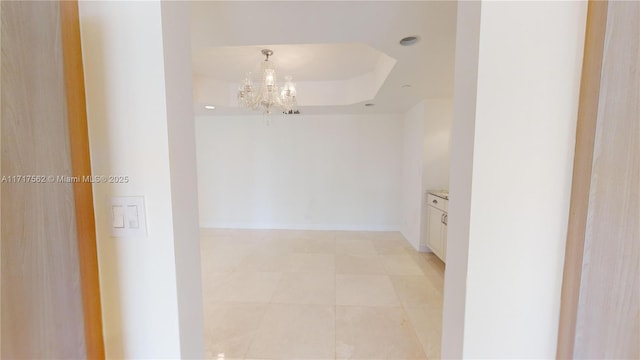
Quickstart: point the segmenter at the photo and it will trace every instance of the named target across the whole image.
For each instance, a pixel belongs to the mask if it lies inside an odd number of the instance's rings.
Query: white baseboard
[[[202,228],[225,229],[240,229],[263,230],[314,230],[337,231],[399,231],[399,226],[385,225],[379,225],[373,226],[369,225],[319,224],[284,224],[262,223],[207,223],[199,225]]]
[[[417,251],[421,251],[419,247],[420,246],[418,246],[408,238],[404,231],[400,231],[405,240],[406,241]]]

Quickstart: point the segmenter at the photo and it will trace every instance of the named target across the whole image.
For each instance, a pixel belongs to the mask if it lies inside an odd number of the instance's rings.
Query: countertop
[[[449,194],[448,190],[429,190],[428,193],[446,200],[450,199],[449,198]]]

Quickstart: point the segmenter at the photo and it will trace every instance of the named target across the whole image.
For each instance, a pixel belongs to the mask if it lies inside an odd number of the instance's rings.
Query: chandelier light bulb
[[[265,85],[271,87],[273,87],[275,84],[274,71],[270,69],[269,69],[265,71]]]

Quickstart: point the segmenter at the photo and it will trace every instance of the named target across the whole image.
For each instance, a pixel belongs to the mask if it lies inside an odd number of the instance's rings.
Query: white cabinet
[[[427,246],[445,263],[446,256],[447,216],[448,200],[442,198],[431,194],[427,196],[428,205],[427,208]]]

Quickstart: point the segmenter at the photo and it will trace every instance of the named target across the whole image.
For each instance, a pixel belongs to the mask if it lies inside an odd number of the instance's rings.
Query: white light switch
[[[111,222],[111,235],[115,237],[145,237],[147,233],[146,226],[144,200],[143,196],[131,196],[129,197],[113,197],[109,199],[110,213],[112,217]]]
[[[129,224],[129,228],[134,229],[138,229],[139,227],[139,220],[138,209],[137,205],[128,205],[127,208],[127,220]]]
[[[124,207],[120,205],[112,205],[111,209],[112,211],[112,226],[115,228],[123,228],[125,227],[124,222],[125,224],[125,214]]]

